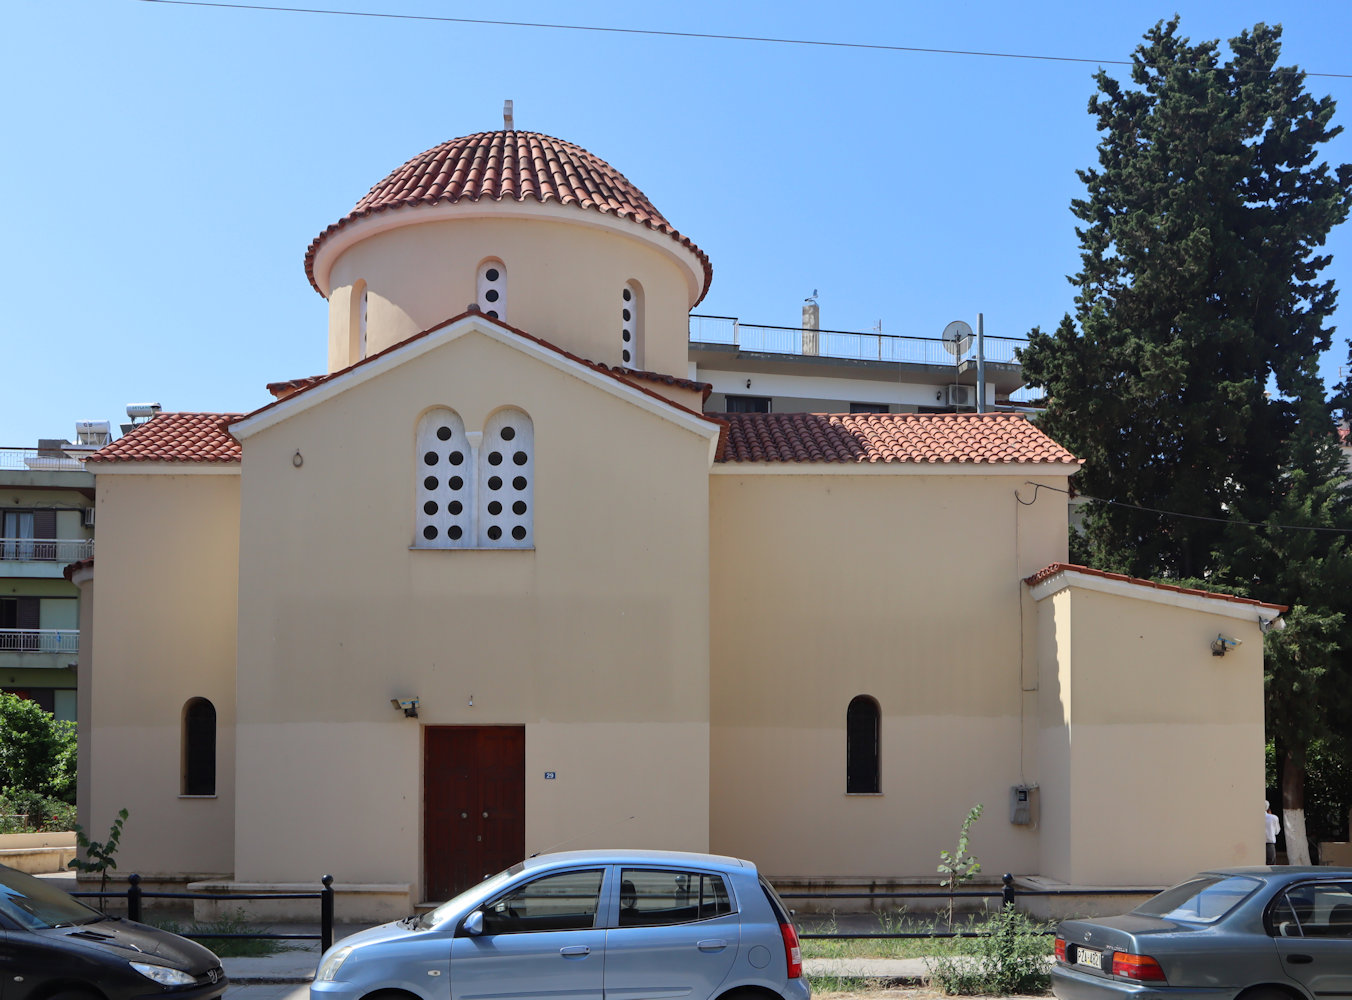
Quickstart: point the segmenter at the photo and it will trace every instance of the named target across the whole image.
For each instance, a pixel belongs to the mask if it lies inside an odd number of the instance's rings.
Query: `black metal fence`
[[[1000,900],[1000,906],[1012,905],[1017,907],[1019,899],[1032,897],[1153,896],[1160,890],[1147,888],[1034,889],[1018,888],[1011,872],[1002,875],[1002,888],[989,890],[912,890],[889,892],[843,892],[823,891],[801,892],[778,892],[779,896],[786,901],[795,899],[950,900],[978,898]],[[830,933],[800,933],[799,937],[805,939],[913,939],[936,938],[973,938],[983,936],[980,930],[953,930],[941,931],[936,928],[924,931],[861,933],[842,931]]]
[[[255,901],[318,900],[320,932],[316,934],[259,932],[255,933],[196,932],[180,935],[188,938],[294,940],[319,940],[321,951],[327,951],[333,944],[334,906],[333,876],[325,874],[321,880],[323,889],[311,892],[230,893],[182,893],[145,891],[141,887],[141,875],[130,874],[126,891],[77,891],[69,894],[78,897],[125,900],[128,918],[139,922],[142,917],[142,901],[148,899],[207,900],[222,902]]]

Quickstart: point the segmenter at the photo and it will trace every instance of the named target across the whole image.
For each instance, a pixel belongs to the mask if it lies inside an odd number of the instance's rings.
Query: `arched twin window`
[[[846,722],[847,734],[847,793],[880,793],[880,710],[878,702],[870,696],[860,695],[852,699],[848,706]]]
[[[181,794],[189,796],[211,796],[216,794],[216,711],[212,703],[204,698],[196,697],[191,699],[185,704],[182,715],[182,747]]]
[[[415,548],[529,548],[533,546],[534,467],[533,424],[525,411],[510,407],[493,412],[480,433],[467,432],[461,416],[449,408],[439,407],[428,411],[420,420],[416,431]]]

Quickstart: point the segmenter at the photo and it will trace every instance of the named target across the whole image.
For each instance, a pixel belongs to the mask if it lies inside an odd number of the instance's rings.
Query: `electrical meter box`
[[[1010,793],[1010,822],[1015,825],[1029,826],[1035,824],[1037,815],[1038,784],[1019,784],[1011,786]]]

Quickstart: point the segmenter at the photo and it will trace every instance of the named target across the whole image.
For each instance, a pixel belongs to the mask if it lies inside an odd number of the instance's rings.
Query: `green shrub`
[[[948,955],[928,960],[928,969],[931,982],[950,994],[1004,996],[1045,992],[1049,986],[1049,957],[1053,940],[1043,933],[1044,927],[1008,905],[987,920],[970,956]]]
[[[76,814],[76,807],[64,801],[24,789],[8,788],[0,796],[0,812],[4,818],[0,831],[6,833],[61,831],[74,829]]]
[[[22,789],[69,802],[74,802],[76,767],[76,732],[74,723],[59,721],[34,702],[0,691],[0,789]]]
[[[297,950],[297,946],[284,940],[259,938],[213,937],[209,935],[216,934],[230,935],[265,932],[266,928],[249,923],[240,909],[223,913],[220,920],[208,922],[194,922],[184,925],[171,920],[156,919],[147,922],[164,930],[181,935],[194,935],[194,940],[213,951],[219,957],[254,957],[270,955],[289,950]]]

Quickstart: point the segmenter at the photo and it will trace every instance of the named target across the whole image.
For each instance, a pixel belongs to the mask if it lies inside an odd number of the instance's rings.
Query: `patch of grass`
[[[860,959],[876,958],[901,959],[975,954],[978,939],[917,937],[913,938],[871,938],[807,939],[800,941],[803,958]],[[928,935],[937,929],[948,930],[947,924],[936,917],[913,915],[901,909],[876,913],[878,928],[871,933],[890,934],[911,933]],[[833,914],[828,918],[812,917],[800,919],[799,933],[839,934],[839,923]],[[955,931],[979,931],[984,921],[975,913],[958,920]]]
[[[250,923],[245,918],[241,909],[226,913],[218,921],[179,923],[173,920],[159,919],[146,921],[152,925],[173,933],[185,936],[194,935],[193,939],[209,949],[219,957],[262,957],[296,949],[295,945],[284,940],[249,938],[211,937],[212,934],[231,934],[266,933],[269,928]]]

